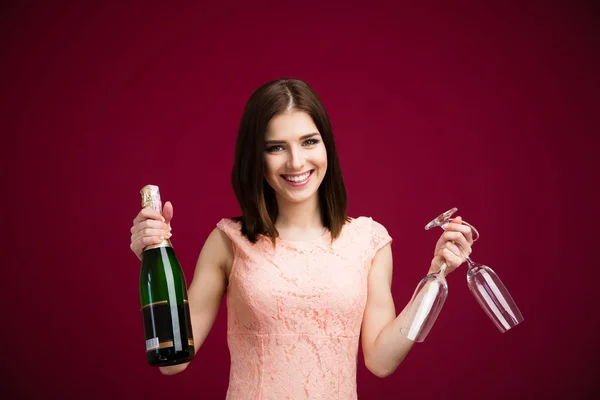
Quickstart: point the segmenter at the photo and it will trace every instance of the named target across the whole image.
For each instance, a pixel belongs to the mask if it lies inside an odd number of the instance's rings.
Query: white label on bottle
[[[153,338],[146,340],[146,351],[148,351],[156,349],[159,347],[159,340],[156,336],[155,338]]]

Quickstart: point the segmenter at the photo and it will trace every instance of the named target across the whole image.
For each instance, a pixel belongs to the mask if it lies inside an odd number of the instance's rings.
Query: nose
[[[293,148],[289,154],[290,154],[288,160],[288,165],[287,167],[292,170],[299,170],[303,168],[305,164],[305,159],[303,154],[302,151],[296,148]]]

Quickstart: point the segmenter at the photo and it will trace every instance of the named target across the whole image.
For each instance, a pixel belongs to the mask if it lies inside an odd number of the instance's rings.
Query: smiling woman
[[[304,227],[311,227],[319,230],[328,229],[334,239],[338,237],[347,221],[346,212],[347,199],[330,122],[326,111],[314,90],[306,82],[296,79],[283,79],[265,83],[253,93],[248,102],[239,129],[232,175],[233,188],[242,211],[241,221],[243,234],[254,244],[260,234],[268,237],[274,245],[277,237],[281,236],[289,222],[286,215],[308,215],[315,211],[319,214],[311,221],[304,220]],[[309,173],[308,179],[300,179],[305,173]],[[276,221],[280,224],[279,228],[274,227]]]
[[[300,132],[313,131],[318,131],[309,115],[303,112],[296,112],[292,111],[277,115],[269,123],[266,135],[265,174],[266,181],[274,190],[277,202],[280,208],[288,203],[297,203],[304,202],[313,209],[318,210],[318,190],[327,171],[327,152],[318,132],[304,135]],[[273,143],[281,143],[274,146]]]
[[[228,341],[231,362],[228,399],[292,398],[357,399],[356,373],[360,337],[367,368],[379,378],[392,374],[414,344],[399,333],[406,311],[397,316],[391,292],[392,263],[391,238],[384,227],[369,217],[349,218],[346,214],[346,193],[328,116],[317,95],[307,83],[296,79],[281,79],[266,83],[253,93],[245,108],[238,133],[232,177],[232,184],[242,212],[240,217],[221,219],[202,248],[188,295],[196,355],[211,329],[223,298],[227,293]],[[173,215],[172,205],[166,201],[162,216],[156,210],[142,209],[132,228],[132,250],[141,257],[143,247],[157,240]],[[463,262],[457,243],[469,254],[472,241],[469,227],[452,222],[445,230],[455,232],[451,240],[442,235],[436,246],[431,266],[434,271],[445,261],[447,274]],[[168,376],[183,371],[187,364],[160,368]]]

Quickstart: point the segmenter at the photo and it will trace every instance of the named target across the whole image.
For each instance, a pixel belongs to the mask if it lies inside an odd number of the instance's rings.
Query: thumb
[[[455,217],[457,218],[452,219],[451,223],[462,224],[462,217],[460,216]]]
[[[163,216],[165,219],[165,223],[170,224],[170,222],[173,217],[173,206],[171,202],[169,201],[167,201],[163,206]]]

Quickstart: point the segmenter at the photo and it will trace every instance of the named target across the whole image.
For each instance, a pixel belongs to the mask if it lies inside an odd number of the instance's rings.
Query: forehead
[[[279,114],[272,118],[268,124],[265,136],[265,140],[284,139],[290,140],[310,133],[319,133],[319,132],[311,117],[307,113],[299,111],[292,111]]]

